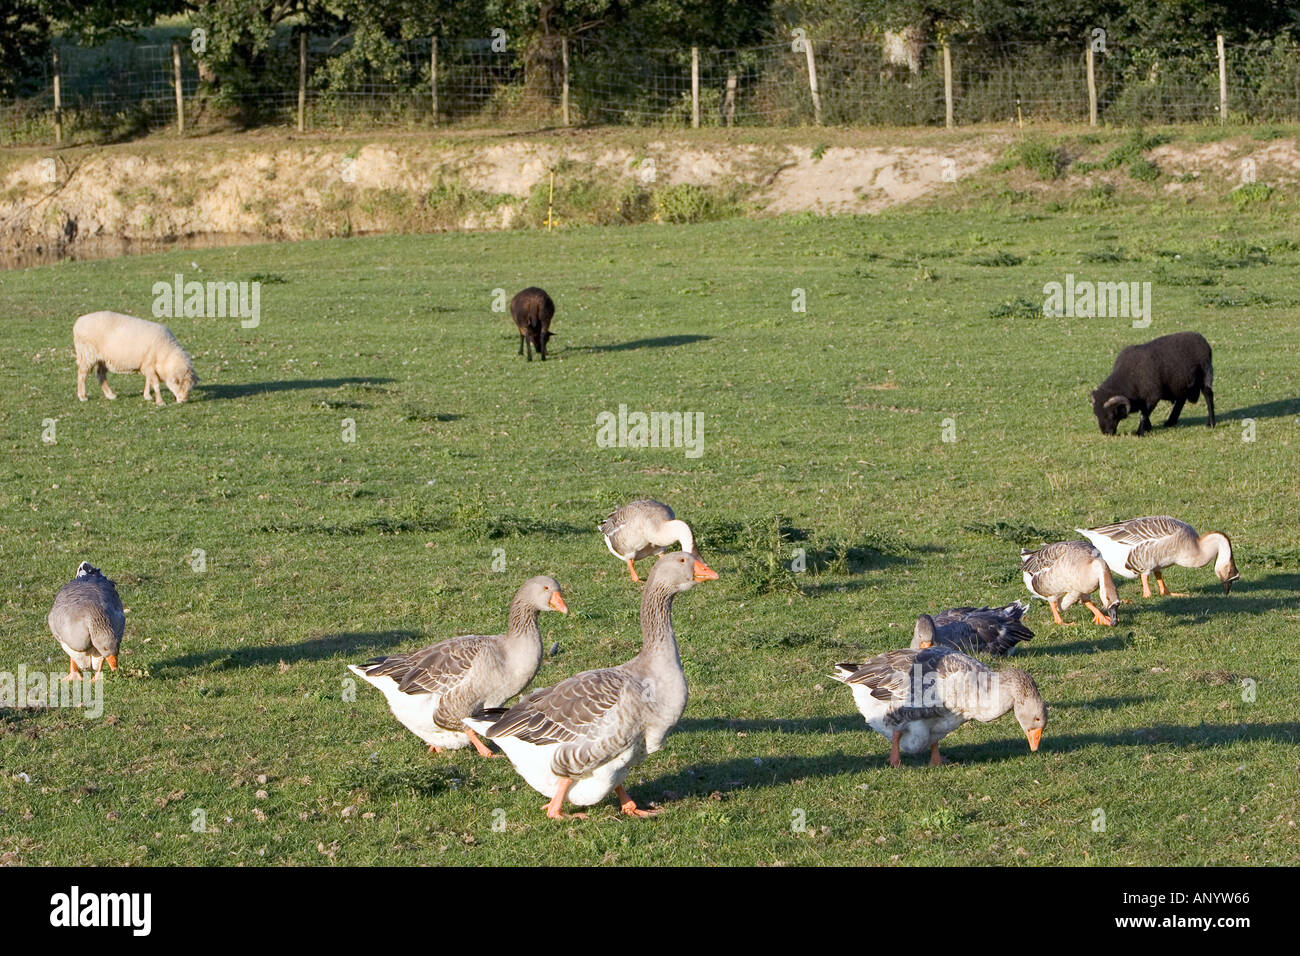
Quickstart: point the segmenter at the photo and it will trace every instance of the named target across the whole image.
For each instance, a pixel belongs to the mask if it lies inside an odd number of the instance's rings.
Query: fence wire
[[[833,40],[812,43],[818,95],[812,93],[807,52],[788,41],[735,49],[699,49],[694,93],[691,48],[645,49],[629,37],[574,39],[567,45],[570,124],[660,126],[797,126],[819,121],[828,125],[944,125],[946,117],[943,47],[933,44],[890,55],[877,41]],[[353,37],[308,37],[302,117],[307,127],[481,125],[527,129],[554,126],[563,121],[563,61],[558,45],[531,60],[491,39],[437,39],[423,38],[357,47]],[[1090,118],[1085,52],[1035,44],[953,44],[951,50],[953,118],[957,125],[1014,121],[1084,123]],[[58,44],[64,139],[128,134],[173,124],[176,118],[172,45],[115,43],[98,49]],[[1114,44],[1094,56],[1099,121],[1113,124],[1214,122],[1219,119],[1219,69],[1216,49],[1129,50]],[[181,82],[187,126],[233,112],[247,125],[283,126],[299,121],[300,36],[286,30],[259,56],[254,78],[233,91],[203,80],[186,35],[181,47]],[[1281,40],[1227,47],[1226,69],[1230,118],[1256,122],[1300,121],[1300,47]],[[0,102],[0,143],[46,143],[54,141],[53,69],[48,61],[32,64],[11,96]]]

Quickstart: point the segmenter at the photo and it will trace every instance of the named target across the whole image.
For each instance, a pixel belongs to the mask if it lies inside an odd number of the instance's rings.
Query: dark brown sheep
[[[516,294],[510,302],[510,312],[520,335],[519,355],[524,355],[527,346],[527,360],[531,362],[534,349],[545,362],[547,343],[554,333],[548,329],[555,313],[554,303],[545,291],[536,287],[529,287]]]
[[[1133,413],[1141,415],[1137,435],[1142,435],[1151,429],[1150,414],[1159,401],[1166,400],[1174,403],[1165,427],[1176,425],[1186,400],[1195,403],[1202,394],[1206,400],[1209,428],[1215,425],[1212,358],[1211,347],[1204,337],[1195,332],[1182,332],[1161,337],[1146,343],[1126,347],[1119,352],[1110,376],[1091,394],[1093,409],[1103,434],[1115,435],[1119,421]]]

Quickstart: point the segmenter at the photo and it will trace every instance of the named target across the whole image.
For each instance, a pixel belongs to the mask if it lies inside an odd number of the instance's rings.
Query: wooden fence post
[[[692,128],[699,128],[699,51],[697,46],[692,46],[691,51],[692,60],[691,67]]]
[[[305,29],[300,35],[299,52],[299,72],[298,97],[297,130],[302,133],[305,129],[306,86],[307,68],[307,55],[308,39]]]
[[[1097,91],[1095,75],[1095,53],[1090,41],[1086,49],[1087,79],[1087,84],[1089,104],[1089,126],[1098,126],[1098,114]]]
[[[569,102],[570,76],[569,51],[567,35],[561,38],[562,67],[563,71],[562,86],[562,120],[565,127],[570,126],[570,107]]]
[[[725,97],[723,111],[725,125],[729,127],[734,125],[735,111],[735,101],[737,85],[737,75],[734,71],[730,71],[727,76]]]
[[[437,78],[438,68],[438,49],[439,37],[435,35],[431,39],[430,73],[431,95],[431,104],[433,125],[437,127],[439,120],[439,107]]]
[[[54,45],[52,49],[53,83],[54,123],[56,145],[62,145],[62,111],[61,88],[61,72],[58,46]]]
[[[177,125],[178,135],[184,136],[184,116],[182,70],[181,65],[181,44],[179,40],[172,40],[172,60],[177,116]]]
[[[949,44],[945,41],[943,47],[944,88],[945,94],[945,124],[947,128],[954,128],[954,111],[951,52]]]
[[[821,103],[812,40],[806,36],[803,41],[806,57],[809,85],[814,108],[814,117],[816,125],[821,125],[822,119]]]
[[[1218,34],[1216,39],[1218,60],[1219,78],[1220,122],[1226,124],[1228,116],[1228,95],[1224,38],[1223,34]]]

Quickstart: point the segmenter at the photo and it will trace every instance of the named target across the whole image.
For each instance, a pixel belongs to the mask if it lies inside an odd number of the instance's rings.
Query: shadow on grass
[[[1018,658],[1042,656],[1064,656],[1088,654],[1101,651],[1120,650],[1130,646],[1130,637],[1126,634],[1115,634],[1108,627],[1105,634],[1099,634],[1094,638],[1059,644],[1054,644],[1043,641],[1043,630],[1035,632],[1035,639],[1029,642],[1018,644],[1014,655],[1009,658],[1012,662]],[[1085,625],[1081,623],[1079,627],[1095,627],[1091,624]]]
[[[601,345],[577,346],[563,349],[567,352],[590,352],[597,353],[623,351],[647,348],[661,348],[681,346],[710,340],[712,336],[692,334],[676,335],[642,339],[611,345]]]
[[[1213,616],[1259,615],[1280,611],[1300,611],[1300,574],[1286,573],[1274,573],[1262,578],[1242,578],[1234,582],[1232,594],[1224,595],[1218,583],[1211,577],[1211,583],[1199,588],[1187,597],[1172,597],[1140,599],[1144,608],[1188,622],[1207,619]],[[1273,596],[1266,596],[1266,592],[1273,592]]]
[[[676,773],[628,785],[641,800],[674,801],[689,797],[706,797],[713,793],[746,788],[775,787],[810,778],[827,778],[862,771],[866,759],[869,768],[871,759],[862,755],[839,752],[816,756],[763,756],[757,764],[754,758],[740,758],[719,763],[699,765],[682,769]],[[887,748],[882,753],[881,764],[887,755]]]
[[[851,731],[860,732],[867,728],[860,714],[846,714],[829,717],[797,718],[710,718],[684,719],[676,725],[676,733],[711,733],[722,732],[771,733],[821,735]]]
[[[1292,415],[1300,415],[1300,397],[1258,404],[1238,409],[1234,409],[1216,416],[1220,420],[1232,420],[1285,417]]]
[[[340,657],[348,657],[348,663],[362,663],[368,658],[394,652],[401,644],[420,638],[420,634],[410,630],[391,630],[379,632],[354,632],[327,634],[295,644],[274,645],[217,649],[178,657],[158,662],[152,669],[161,674],[170,671],[178,672],[168,676],[183,676],[183,672],[202,670],[222,670],[251,667],[274,666],[283,661],[288,664]]]
[[[347,378],[284,380],[235,384],[223,384],[199,385],[195,387],[195,393],[203,395],[203,400],[215,400],[232,399],[261,394],[300,390],[336,388],[347,385],[389,384],[395,379],[384,377],[345,377]]]

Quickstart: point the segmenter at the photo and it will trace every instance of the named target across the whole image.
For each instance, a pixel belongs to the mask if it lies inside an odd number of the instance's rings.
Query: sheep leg
[[[1136,433],[1139,437],[1145,434],[1152,428],[1149,410],[1144,408],[1140,412],[1140,422],[1139,427]]]
[[[87,401],[86,388],[86,379],[89,372],[89,367],[78,365],[77,374],[77,398],[82,402]]]
[[[160,407],[165,404],[161,395],[160,380],[155,376],[152,381],[152,386],[154,394],[155,404]]]
[[[1213,393],[1211,388],[1207,386],[1202,386],[1202,393],[1206,401],[1208,414],[1208,418],[1207,427],[1211,428],[1215,427],[1215,419]]]
[[[521,358],[524,355],[525,337],[521,331],[520,338],[518,354]]]
[[[532,362],[532,353],[533,353],[531,341],[525,337],[526,347],[526,357],[527,361]]]
[[[1170,414],[1164,423],[1164,427],[1171,427],[1176,425],[1178,421],[1185,404],[1185,398],[1179,397],[1174,403]]]
[[[96,365],[96,374],[103,393],[107,399],[114,400],[117,396],[109,386],[107,382],[107,372],[105,364],[101,362]]]

